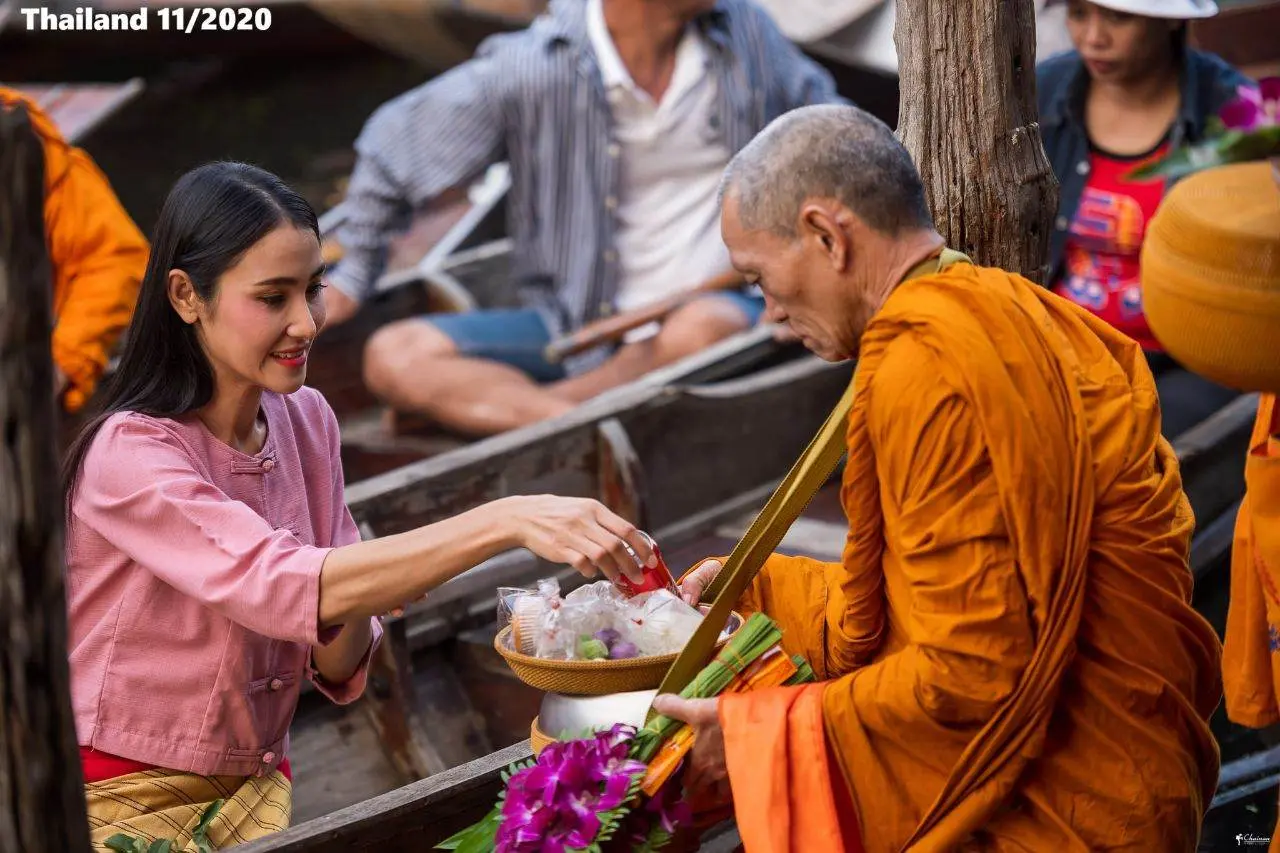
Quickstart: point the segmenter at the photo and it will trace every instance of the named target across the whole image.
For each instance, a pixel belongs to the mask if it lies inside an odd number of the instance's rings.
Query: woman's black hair
[[[1172,56],[1176,67],[1181,67],[1186,58],[1186,54],[1189,49],[1190,29],[1188,22],[1182,21],[1178,27],[1170,32]]]
[[[68,449],[62,467],[63,490],[68,515],[84,457],[105,420],[115,413],[129,411],[160,417],[181,416],[210,402],[214,388],[214,372],[197,338],[196,328],[179,317],[168,296],[168,274],[175,269],[185,271],[201,300],[208,302],[216,297],[218,279],[256,243],[279,226],[287,224],[319,234],[317,218],[311,205],[278,177],[255,166],[234,162],[213,162],[183,174],[168,194],[153,233],[148,262],[118,368],[106,383],[98,412],[84,427]]]

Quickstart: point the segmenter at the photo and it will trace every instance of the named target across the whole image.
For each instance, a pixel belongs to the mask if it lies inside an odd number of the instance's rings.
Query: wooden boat
[[[54,84],[28,83],[18,84],[14,88],[32,99],[51,119],[69,143],[78,144],[96,128],[143,91],[143,81],[139,78],[133,78],[121,83],[92,83]]]
[[[752,406],[741,420],[690,421],[687,416],[717,397],[731,397],[735,383],[759,383],[756,377],[656,394],[638,408],[617,400],[600,408],[615,411],[616,426],[586,418],[516,440],[434,473],[440,486],[425,493],[411,476],[391,474],[348,495],[362,523],[383,534],[479,503],[502,488],[551,482],[575,495],[614,490],[634,502],[676,566],[729,549],[792,457],[773,445],[790,426],[767,405]],[[473,613],[477,607],[491,608],[492,587],[555,569],[509,557],[443,586],[431,613],[443,623],[436,630],[416,629],[405,620],[392,621],[388,634],[410,668],[425,662],[434,692],[426,710],[411,709],[400,734],[408,743],[431,743],[438,766],[480,744],[498,748],[401,788],[384,782],[382,795],[298,824],[278,836],[245,846],[246,853],[384,850],[423,851],[485,813],[496,797],[503,768],[530,755],[524,736],[541,696],[513,678],[491,648],[492,631],[484,627],[462,631],[442,652],[437,631],[488,623]],[[1242,397],[1176,441],[1186,489],[1201,522],[1191,551],[1198,608],[1222,631],[1224,626],[1231,532],[1242,491],[1243,457],[1256,405],[1255,397]],[[1266,836],[1274,824],[1276,788],[1280,780],[1280,750],[1266,748],[1254,733],[1227,723],[1219,711],[1212,724],[1225,758],[1219,788],[1205,828],[1206,844],[1243,831]],[[780,548],[829,560],[838,557],[845,529],[834,482],[819,495]],[[812,431],[849,377],[848,366],[815,364],[802,360],[779,366],[775,378],[812,383],[811,409],[795,413]],[[320,813],[306,805],[308,777],[318,767],[340,767],[348,779],[361,774],[353,747],[343,754],[313,757],[308,742],[319,730],[301,712],[293,733],[297,801],[303,815]],[[733,827],[722,827],[705,849],[732,849]],[[377,493],[386,496],[391,513],[374,507]],[[631,471],[629,484],[618,489],[618,472]],[[705,477],[690,478],[706,462],[714,467]],[[381,688],[387,698],[401,689],[391,683]],[[759,469],[738,478],[740,464]],[[719,464],[706,448],[724,449]],[[433,460],[419,464],[419,474],[438,464]],[[393,700],[372,699],[382,703],[383,720]],[[538,455],[528,455],[533,442],[543,446]],[[771,458],[757,465],[754,457],[763,453]],[[422,671],[408,678],[422,685]],[[440,680],[446,669],[454,680]],[[322,741],[332,751],[332,736]]]

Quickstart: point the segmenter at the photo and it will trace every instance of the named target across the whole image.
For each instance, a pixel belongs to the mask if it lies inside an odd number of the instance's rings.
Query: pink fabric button
[[[271,751],[268,751],[262,755],[262,760],[264,764],[270,764],[274,761],[275,757],[275,753]]]
[[[279,691],[283,687],[283,683],[281,679],[278,678],[274,678],[269,682],[268,686],[271,691]]]
[[[262,462],[262,466],[261,466],[264,471],[271,471],[275,466],[275,462],[271,459],[267,459]]]

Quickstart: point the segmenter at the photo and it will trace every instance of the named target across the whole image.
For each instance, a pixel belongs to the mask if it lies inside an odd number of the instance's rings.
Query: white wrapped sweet
[[[697,629],[702,620],[702,613],[665,589],[660,589],[635,597],[629,601],[633,606],[627,617],[628,623],[625,633],[644,655],[657,655],[677,652],[682,649]]]

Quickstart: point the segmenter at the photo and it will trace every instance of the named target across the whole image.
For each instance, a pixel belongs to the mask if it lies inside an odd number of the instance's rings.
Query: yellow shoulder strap
[[[659,693],[679,693],[710,660],[717,639],[735,604],[781,541],[786,532],[833,473],[844,454],[848,416],[852,406],[856,382],[852,379],[843,395],[812,441],[754,520],[714,580],[703,593],[703,600],[714,600],[709,613],[672,665],[659,688]],[[972,262],[964,254],[944,248],[940,256],[930,258],[913,268],[903,280],[936,273],[957,262]]]

